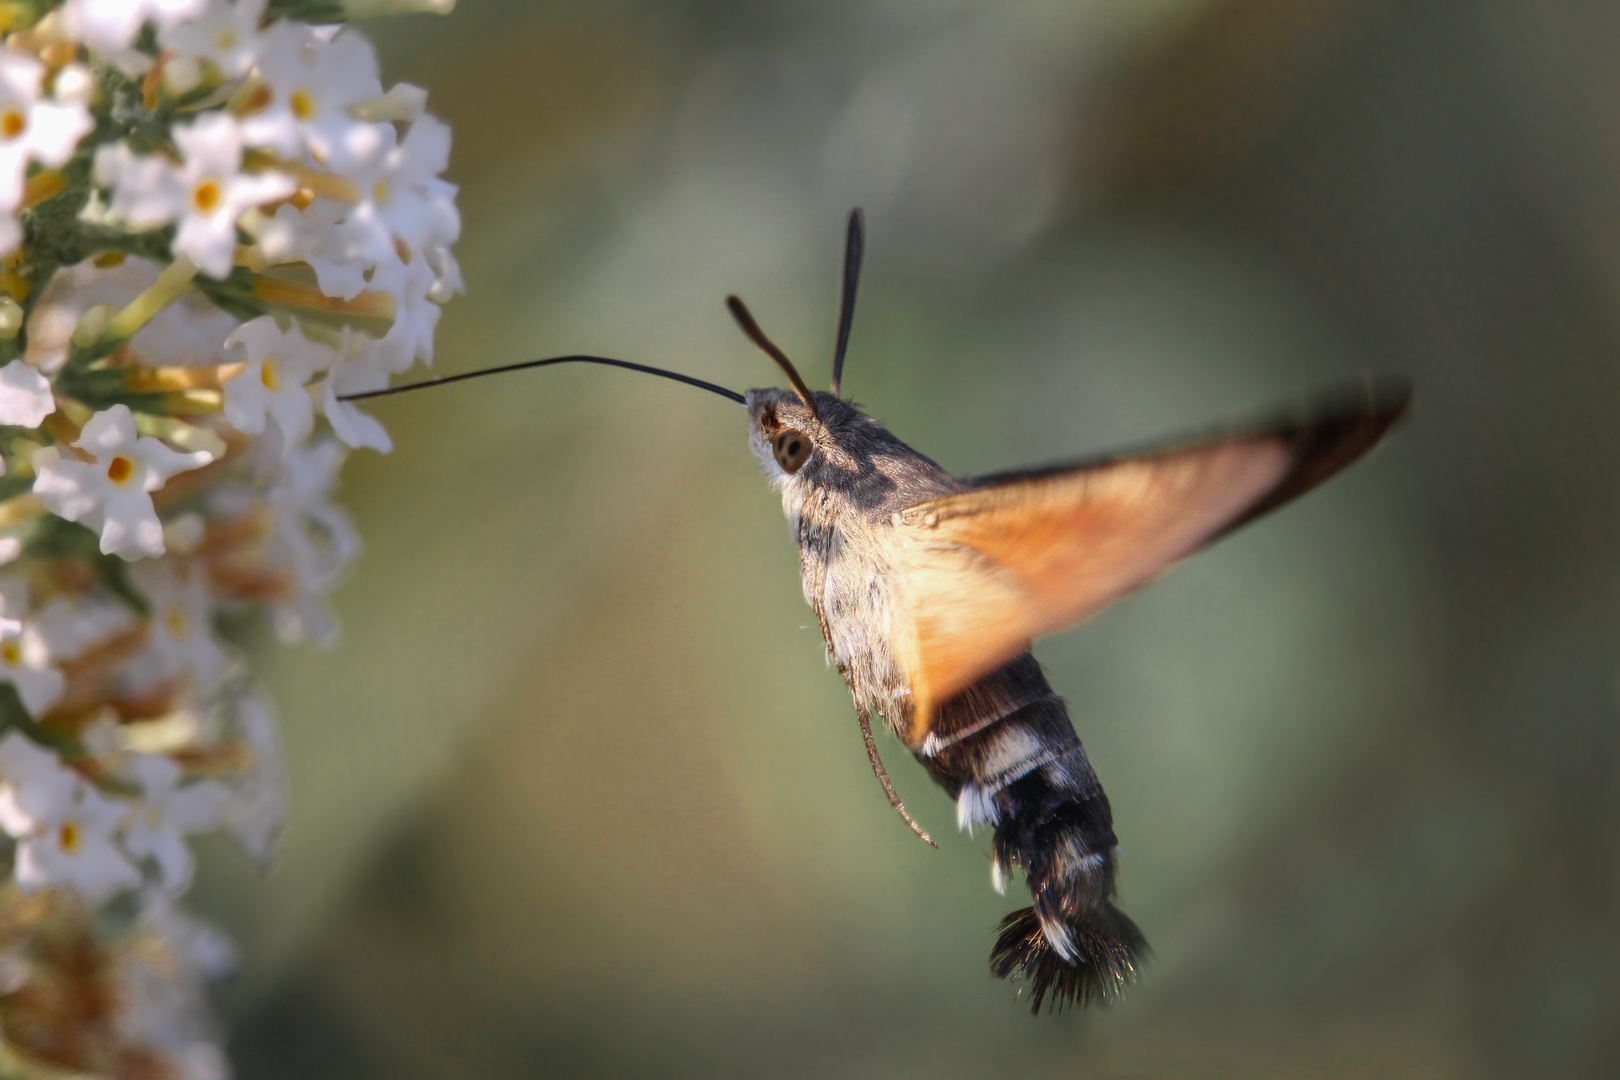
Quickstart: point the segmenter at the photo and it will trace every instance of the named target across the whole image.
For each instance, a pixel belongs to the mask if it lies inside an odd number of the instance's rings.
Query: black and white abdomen
[[[1053,1005],[1114,996],[1130,982],[1145,951],[1145,941],[1136,926],[1114,905],[1117,845],[1108,801],[1060,699],[1053,694],[1033,656],[1025,653],[944,703],[928,735],[915,751],[917,758],[957,802],[958,823],[967,830],[983,824],[994,828],[994,879],[999,889],[1012,869],[1023,869],[1034,903],[1006,917],[991,961],[995,975],[1030,980],[1035,1010],[1049,997]]]

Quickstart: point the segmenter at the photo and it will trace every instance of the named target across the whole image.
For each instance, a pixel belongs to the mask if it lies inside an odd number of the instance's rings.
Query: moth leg
[[[932,847],[937,848],[937,844],[921,826],[916,822],[904,806],[893,785],[880,758],[872,731],[869,715],[865,709],[857,706],[857,716],[871,765],[885,792],[892,806],[919,837]]]

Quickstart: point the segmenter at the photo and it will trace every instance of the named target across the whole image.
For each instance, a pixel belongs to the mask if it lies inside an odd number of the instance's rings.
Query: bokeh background
[[[373,25],[390,76],[423,84],[454,131],[469,295],[449,307],[439,338],[440,372],[580,350],[671,366],[739,388],[775,381],[720,306],[735,289],[816,384],[826,382],[844,213],[866,207],[870,253],[845,387],[902,436],[960,474],[1066,458],[1243,416],[1372,370],[1409,374],[1419,389],[1413,421],[1353,472],[1085,626],[1037,647],[1111,794],[1123,849],[1123,899],[1157,949],[1138,991],[1113,1010],[1032,1019],[985,970],[993,926],[1012,904],[989,889],[985,838],[957,835],[950,806],[892,740],[883,743],[902,795],[943,844],[929,851],[893,816],[868,770],[845,690],[823,659],[780,510],[746,453],[742,412],[716,398],[620,372],[567,368],[378,403],[398,450],[355,460],[344,479],[369,549],[338,602],[348,636],[334,654],[262,652],[287,731],[292,811],[281,862],[266,880],[223,846],[208,852],[199,902],[242,940],[247,968],[222,1001],[243,1078],[772,1077],[1584,1077],[1620,1071],[1620,62],[1620,8],[1599,0],[466,0],[454,15]]]

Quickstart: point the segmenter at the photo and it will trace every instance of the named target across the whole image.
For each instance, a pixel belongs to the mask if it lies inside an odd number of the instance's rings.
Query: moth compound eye
[[[814,448],[808,435],[789,429],[781,432],[774,440],[774,455],[777,462],[784,471],[790,474],[796,473],[810,456]]]

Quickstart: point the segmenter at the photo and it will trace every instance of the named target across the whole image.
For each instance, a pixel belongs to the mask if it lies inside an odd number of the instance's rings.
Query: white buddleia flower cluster
[[[206,1008],[205,985],[235,963],[229,942],[179,906],[195,872],[189,837],[224,828],[257,860],[271,856],[284,809],[274,716],[230,636],[263,615],[283,639],[330,642],[335,628],[323,602],[358,553],[358,537],[333,492],[350,448],[389,449],[387,431],[345,396],[378,388],[430,357],[440,304],[462,287],[451,247],[460,232],[453,187],[444,181],[450,131],[424,111],[426,93],[407,84],[384,88],[370,42],[345,24],[350,17],[448,9],[447,0],[0,0],[0,1074],[206,1079],[229,1074]]]

